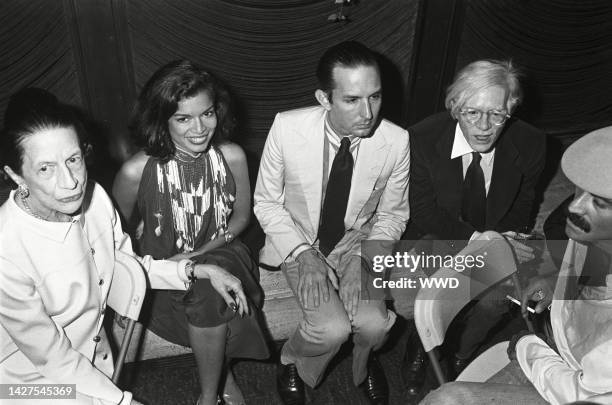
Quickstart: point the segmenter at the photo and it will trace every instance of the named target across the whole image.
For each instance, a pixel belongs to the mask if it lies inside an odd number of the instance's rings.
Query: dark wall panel
[[[342,40],[357,39],[389,58],[385,64],[387,116],[399,122],[401,118],[413,46],[413,37],[418,5],[418,0],[361,1],[344,9],[351,21],[347,23],[333,23],[328,21],[328,16],[337,11],[337,6],[330,0],[310,1],[262,0],[258,1],[220,0],[155,0],[151,1],[131,1],[127,3],[127,18],[129,27],[136,87],[140,89],[144,83],[159,66],[175,58],[184,57],[193,59],[221,77],[231,88],[239,103],[240,118],[244,126],[241,141],[246,149],[257,154],[261,151],[269,128],[276,112],[313,104],[316,85],[314,72],[318,58],[327,47]]]
[[[48,89],[65,102],[81,104],[80,86],[69,28],[61,1],[37,0],[1,0],[0,10],[0,112],[4,113],[10,94],[25,86],[35,86]]]

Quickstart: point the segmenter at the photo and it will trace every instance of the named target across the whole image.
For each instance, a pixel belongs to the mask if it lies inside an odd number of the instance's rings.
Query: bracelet
[[[224,234],[225,243],[227,244],[233,241],[235,237],[235,236],[231,231],[227,230]]]
[[[194,283],[198,279],[195,275],[195,263],[192,261],[187,261],[185,265],[185,271],[190,282],[190,283]]]

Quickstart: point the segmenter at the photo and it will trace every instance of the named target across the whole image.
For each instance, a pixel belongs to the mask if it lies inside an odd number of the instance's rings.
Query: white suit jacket
[[[319,106],[288,111],[277,114],[266,141],[260,165],[254,197],[254,211],[266,235],[266,242],[260,254],[261,262],[271,265],[280,265],[300,243],[312,244],[316,241],[322,206],[322,191],[326,109]],[[410,157],[408,132],[388,121],[383,120],[371,137],[361,139],[354,167],[350,193],[344,222],[346,233],[329,257],[335,265],[345,253],[359,254],[360,242],[365,239],[378,240],[399,240],[409,218],[408,188]]]

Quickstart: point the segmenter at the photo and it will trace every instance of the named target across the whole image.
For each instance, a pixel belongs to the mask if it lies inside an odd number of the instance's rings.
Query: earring
[[[29,197],[30,194],[29,189],[25,184],[19,184],[16,192],[21,199],[25,199]]]

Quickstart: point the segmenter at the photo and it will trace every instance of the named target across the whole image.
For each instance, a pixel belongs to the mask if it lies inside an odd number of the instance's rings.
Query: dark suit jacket
[[[463,179],[461,157],[450,159],[457,121],[452,118],[448,112],[442,112],[429,117],[409,129],[411,148],[410,201],[412,227],[424,234],[432,234],[441,239],[456,240],[469,239],[475,229],[472,225],[461,220],[462,183]],[[545,135],[539,130],[520,120],[511,118],[506,124],[497,142],[490,188],[487,197],[486,229],[498,231],[519,230],[529,226],[535,194],[535,188],[545,163]]]

